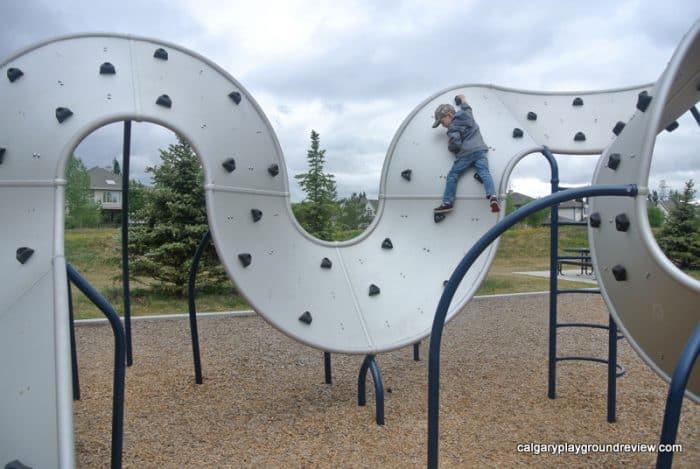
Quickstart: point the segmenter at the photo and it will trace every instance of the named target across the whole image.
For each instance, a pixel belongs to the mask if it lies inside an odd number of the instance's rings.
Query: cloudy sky
[[[204,55],[231,73],[257,100],[272,123],[282,147],[291,175],[305,171],[310,130],[317,129],[326,152],[326,171],[335,174],[340,197],[361,191],[376,197],[381,169],[391,139],[405,117],[424,99],[445,88],[466,83],[490,83],[519,89],[573,91],[605,89],[653,82],[658,78],[683,35],[700,16],[699,0],[551,1],[456,1],[412,0],[402,1],[351,0],[322,2],[306,0],[260,1],[214,0],[0,0],[0,61],[23,47],[58,35],[100,31],[134,34],[173,42]],[[692,118],[685,115],[678,130],[659,138],[650,184],[653,189],[663,179],[669,187],[681,189],[685,180],[692,178],[700,187],[700,129]],[[175,140],[171,133],[151,124],[135,124],[132,148],[132,175],[146,181],[145,167],[158,163],[158,150]],[[88,166],[109,164],[121,151],[121,125],[114,124],[95,131],[75,150]],[[511,188],[536,197],[548,193],[548,173],[539,156],[533,155],[520,162],[513,175]],[[589,184],[596,158],[568,157],[560,159],[562,185]],[[293,200],[303,196],[292,180]]]

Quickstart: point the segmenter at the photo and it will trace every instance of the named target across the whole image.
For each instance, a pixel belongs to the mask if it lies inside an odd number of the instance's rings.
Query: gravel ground
[[[426,466],[427,419],[427,339],[421,344],[422,361],[413,361],[410,347],[377,356],[385,387],[386,425],[374,424],[374,397],[370,379],[367,406],[357,407],[357,375],[363,356],[333,355],[333,384],[324,384],[323,353],[293,341],[256,316],[243,317],[202,317],[199,322],[204,384],[195,385],[187,320],[141,321],[133,323],[134,365],[127,370],[123,466],[144,468],[211,467],[422,467]],[[658,443],[668,385],[648,368],[625,341],[620,342],[619,359],[628,371],[618,382],[617,423],[606,422],[606,365],[586,362],[565,362],[558,365],[557,399],[547,399],[547,295],[525,296],[475,299],[446,328],[442,344],[440,438],[440,467],[510,466],[523,465],[583,467],[654,466],[657,454],[636,452],[572,454],[535,454],[516,451],[519,444],[573,444]],[[109,326],[88,325],[76,327],[82,399],[74,404],[76,450],[79,467],[108,467],[110,457],[112,342]],[[683,445],[683,452],[674,455],[674,467],[700,468],[700,407],[686,398],[677,442]],[[607,332],[595,330],[560,330],[559,354],[606,356]],[[560,320],[607,322],[607,311],[600,296],[571,295],[559,297]]]

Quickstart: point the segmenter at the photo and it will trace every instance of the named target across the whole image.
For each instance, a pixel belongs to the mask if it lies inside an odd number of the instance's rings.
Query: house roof
[[[116,175],[110,170],[98,167],[93,167],[87,171],[90,178],[90,189],[95,189],[117,191],[122,191],[122,179],[121,175]]]
[[[573,199],[575,200],[570,200],[563,202],[559,205],[559,208],[582,208],[584,207],[584,203],[582,200],[578,199]]]

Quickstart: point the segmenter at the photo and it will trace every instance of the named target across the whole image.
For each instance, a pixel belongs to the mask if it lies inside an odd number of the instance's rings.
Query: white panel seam
[[[371,338],[361,310],[357,296],[348,272],[345,263],[343,256],[343,250],[340,246],[335,248],[339,260],[341,268],[349,288],[354,307],[356,311],[359,321],[367,341],[369,350],[375,350],[376,348]]]

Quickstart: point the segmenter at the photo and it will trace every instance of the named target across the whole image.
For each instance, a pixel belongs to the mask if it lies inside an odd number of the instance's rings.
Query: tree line
[[[158,284],[150,286],[185,296],[192,257],[202,237],[209,230],[205,203],[204,174],[200,161],[187,141],[179,137],[176,143],[160,150],[161,164],[146,168],[154,183],[149,187],[133,180],[130,185],[130,263],[132,276],[136,279],[142,278],[155,280]],[[358,235],[371,223],[373,216],[369,210],[365,193],[354,193],[348,198],[338,199],[334,175],[325,172],[325,150],[320,148],[320,134],[312,129],[307,154],[308,171],[294,176],[305,194],[304,200],[292,205],[293,212],[300,225],[310,234],[322,240],[331,241],[349,239]],[[682,268],[698,268],[700,264],[700,216],[694,202],[694,183],[690,179],[682,192],[671,193],[676,203],[668,218],[655,233],[660,247],[675,264]],[[79,226],[99,211],[99,205],[90,200],[89,179],[84,164],[77,158],[71,158],[67,171],[66,203],[67,213],[67,227]],[[198,288],[222,288],[230,285],[214,249],[211,244],[201,259],[198,278]],[[546,215],[546,211],[532,215],[527,223],[540,225]],[[506,204],[509,211],[513,211],[512,202]]]

